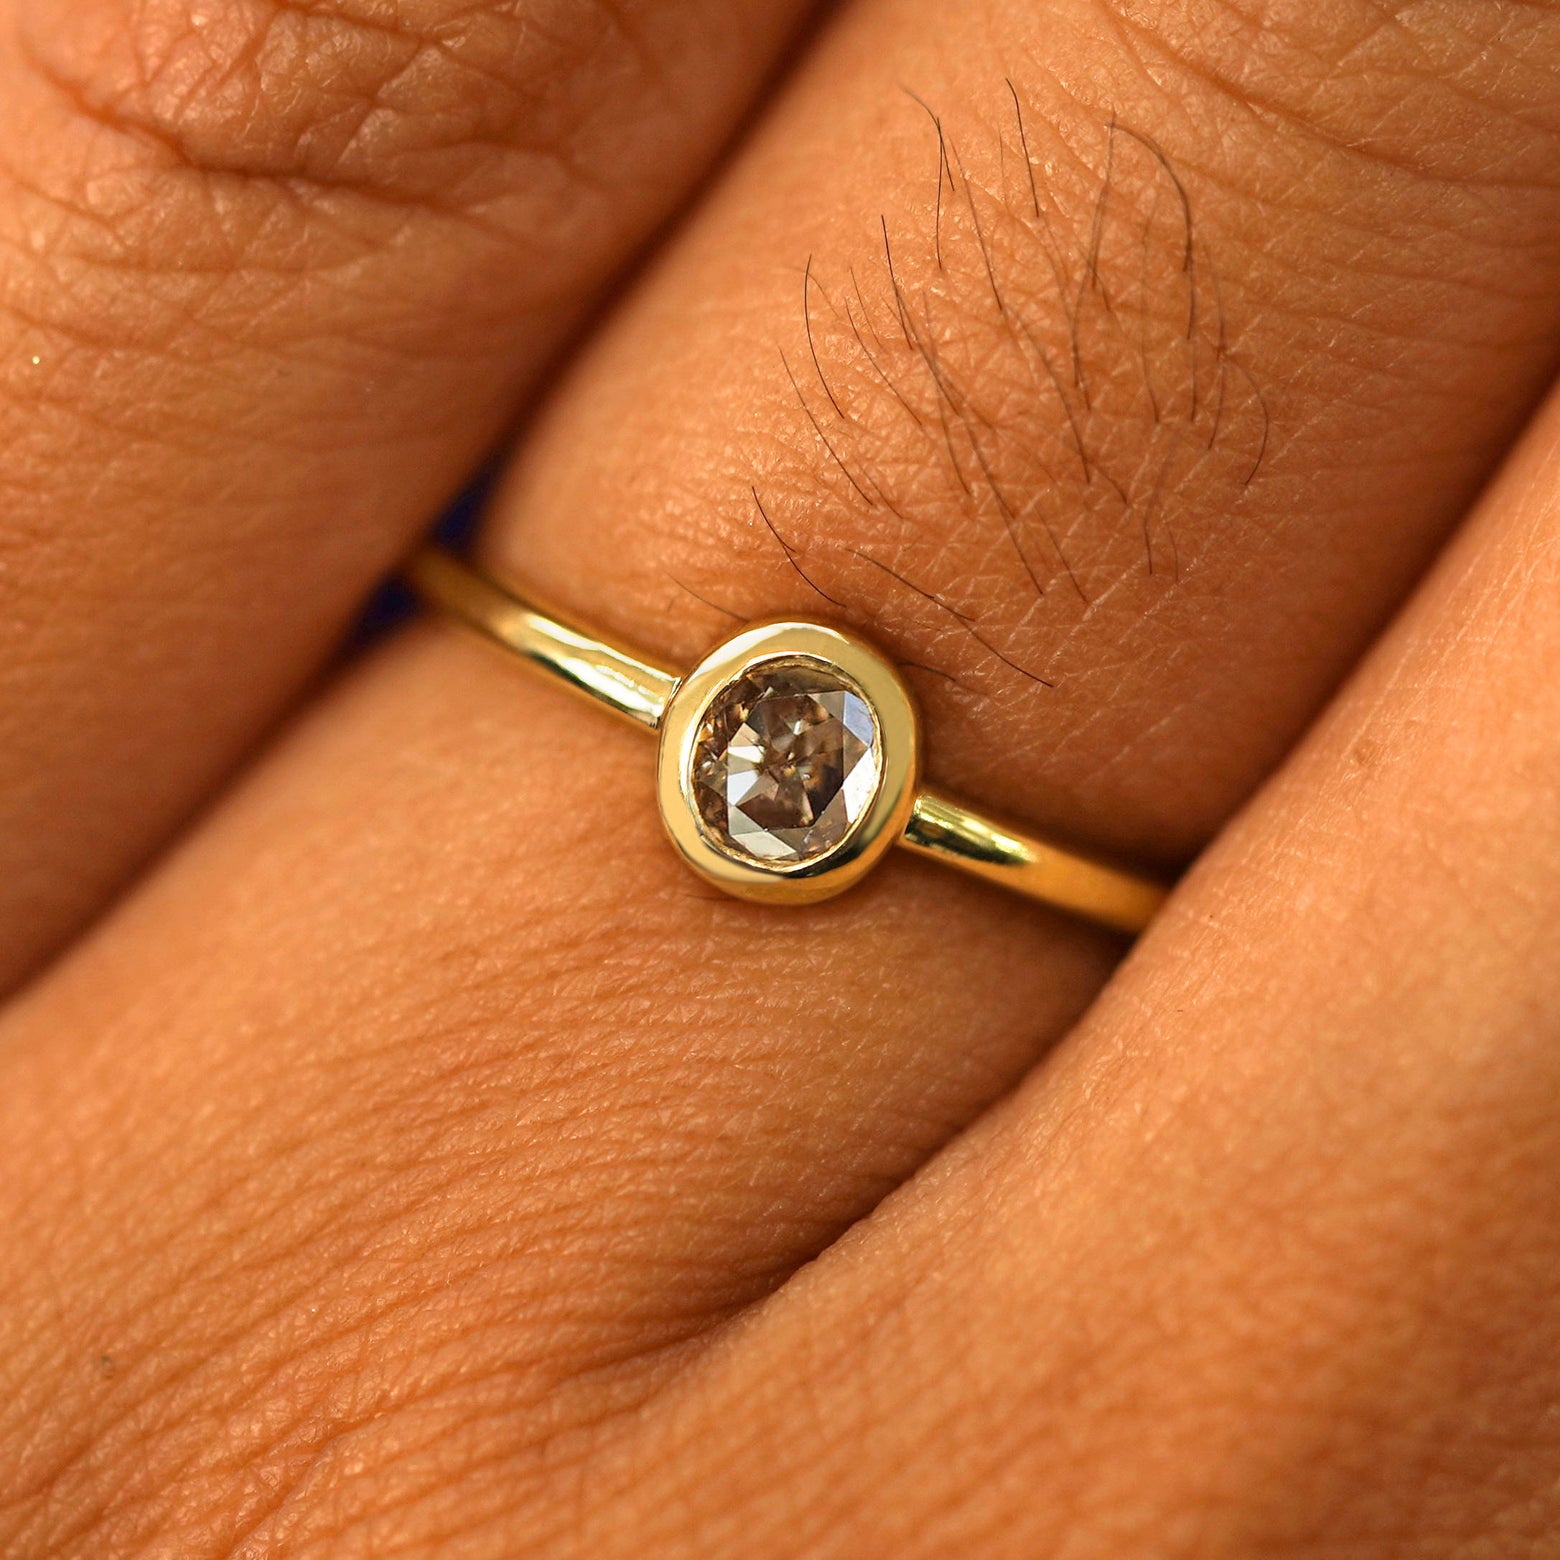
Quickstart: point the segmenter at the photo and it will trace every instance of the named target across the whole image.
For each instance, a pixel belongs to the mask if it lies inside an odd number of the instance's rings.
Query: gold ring
[[[737,897],[768,904],[806,904],[833,897],[862,878],[894,842],[1039,901],[1129,934],[1143,930],[1166,897],[1162,884],[1081,856],[983,816],[920,782],[920,734],[917,706],[896,667],[861,638],[821,624],[782,618],[752,624],[719,645],[685,676],[567,623],[438,547],[427,547],[410,560],[405,577],[425,601],[659,738],[658,795],[663,822],[680,855],[702,877]]]

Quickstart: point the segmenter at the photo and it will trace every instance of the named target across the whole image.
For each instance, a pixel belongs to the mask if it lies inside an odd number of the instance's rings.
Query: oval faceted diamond
[[[796,661],[763,664],[720,691],[705,714],[693,755],[693,780],[700,813],[713,840],[726,851],[780,867],[814,860],[838,846],[869,809],[880,785],[881,741],[875,714],[863,695],[825,664]]]

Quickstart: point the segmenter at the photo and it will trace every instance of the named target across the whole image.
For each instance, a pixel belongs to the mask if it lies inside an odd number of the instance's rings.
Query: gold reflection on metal
[[[781,619],[750,625],[712,651],[693,671],[682,677],[640,654],[570,625],[438,547],[419,551],[404,573],[424,600],[629,721],[660,736],[657,791],[663,821],[676,850],[693,870],[728,893],[765,904],[806,904],[832,897],[857,883],[894,843],[1030,898],[1128,934],[1144,930],[1166,897],[1163,885],[1055,846],[1016,828],[996,822],[921,784],[919,718],[912,696],[893,665],[856,636],[820,624]],[[694,761],[700,728],[714,700],[740,679],[775,662],[805,662],[829,669],[864,697],[877,719],[879,777],[872,799],[836,846],[807,861],[779,863],[746,858],[711,835],[695,796]]]

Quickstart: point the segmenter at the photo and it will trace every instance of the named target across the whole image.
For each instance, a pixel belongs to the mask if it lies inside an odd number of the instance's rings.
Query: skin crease
[[[315,674],[369,587],[464,479],[604,285],[695,184],[778,53],[802,7],[787,0],[494,0],[402,0],[389,27],[381,4],[176,0],[6,0],[0,7],[0,821],[0,991],[14,986],[113,894]]]
[[[796,1554],[1539,1555],[1554,1524],[1549,1073],[1555,710],[1536,669],[1553,660],[1552,430],[1305,754],[1241,822],[1055,1060],[939,1156],[1064,1031],[1106,974],[1113,943],[907,860],[848,901],[786,920],[710,898],[672,865],[642,802],[650,750],[444,627],[422,627],[351,673],[102,931],[12,1006],[0,1031],[0,1552],[27,1555]],[[563,392],[499,507],[492,546],[568,602],[670,653],[699,649],[731,612],[819,607],[816,584],[919,667],[939,774],[1036,818],[1171,859],[1199,845],[1276,759],[1443,533],[1551,365],[1555,244],[1550,8],[1309,6],[1215,7],[1183,36],[1131,11],[1057,4],[1040,39],[1027,9],[852,7],[812,53],[721,190]],[[872,235],[881,210],[913,325],[892,345],[898,303]],[[1046,492],[1063,508],[1003,514],[999,492]],[[924,1164],[924,1173],[809,1269],[798,1270]],[[1019,113],[1044,185],[1018,178]],[[860,150],[829,158],[819,126]]]

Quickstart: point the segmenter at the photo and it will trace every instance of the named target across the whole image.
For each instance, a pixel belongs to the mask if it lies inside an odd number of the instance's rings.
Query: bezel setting
[[[698,875],[736,897],[768,904],[813,904],[842,892],[860,880],[905,831],[914,804],[919,772],[919,722],[912,696],[898,672],[878,651],[845,632],[814,623],[783,619],[753,624],[717,647],[675,687],[661,722],[657,794],[665,827],[680,855]],[[780,670],[786,663],[811,666],[860,695],[872,713],[876,729],[878,777],[873,798],[839,841],[810,860],[766,861],[739,852],[715,838],[701,811],[694,777],[701,732],[711,710],[732,686],[770,666]]]

